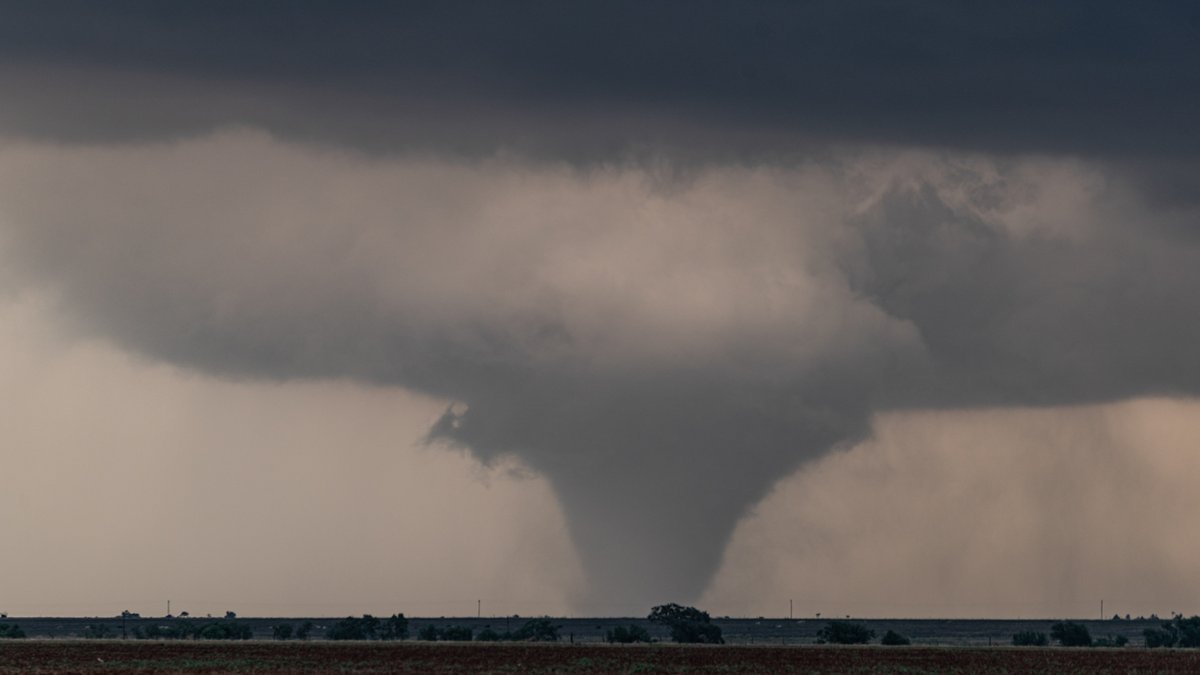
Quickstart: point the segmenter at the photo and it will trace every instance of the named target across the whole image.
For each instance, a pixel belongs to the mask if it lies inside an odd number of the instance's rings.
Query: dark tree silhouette
[[[678,643],[699,643],[720,644],[724,642],[720,627],[712,623],[708,613],[695,608],[670,603],[653,607],[647,619],[652,623],[669,627],[672,639]]]

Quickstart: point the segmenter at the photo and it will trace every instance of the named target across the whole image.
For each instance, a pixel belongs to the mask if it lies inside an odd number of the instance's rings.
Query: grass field
[[[642,646],[507,644],[273,642],[257,641],[246,642],[25,640],[0,643],[0,673],[32,672],[51,673],[274,673],[305,672],[376,673],[404,672],[475,673],[1002,673],[1200,673],[1200,650],[1185,650],[939,647],[715,646],[646,645]]]

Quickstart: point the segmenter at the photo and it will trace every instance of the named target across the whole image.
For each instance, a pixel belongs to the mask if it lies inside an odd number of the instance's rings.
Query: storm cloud
[[[718,4],[602,6],[360,5],[348,12],[325,4],[81,5],[8,5],[0,33],[0,82],[18,95],[0,116],[0,251],[6,288],[48,291],[77,334],[103,337],[132,352],[234,379],[345,379],[413,390],[455,402],[430,432],[430,439],[466,448],[487,464],[512,455],[550,480],[598,598],[691,599],[703,592],[739,519],[781,479],[806,462],[870,436],[873,415],[889,410],[1080,404],[1149,395],[1190,396],[1200,391],[1198,206],[1188,193],[1195,163],[1199,30],[1193,13],[1039,4],[975,14],[948,6],[756,4],[742,11]]]
[[[992,152],[1067,152],[1086,155],[1193,156],[1200,148],[1193,120],[1200,115],[1200,12],[1185,3],[1159,3],[1148,9],[1117,2],[1017,2],[989,8],[966,8],[950,3],[828,2],[803,3],[621,2],[587,4],[454,2],[420,3],[261,2],[171,3],[131,1],[101,6],[86,2],[9,2],[0,9],[0,81],[12,92],[0,118],[7,129],[60,138],[160,138],[199,133],[230,123],[252,124],[297,137],[353,144],[365,150],[412,150],[480,155],[507,148],[542,157],[593,160],[624,153],[667,151],[680,160],[790,158],[831,139],[954,147]]]

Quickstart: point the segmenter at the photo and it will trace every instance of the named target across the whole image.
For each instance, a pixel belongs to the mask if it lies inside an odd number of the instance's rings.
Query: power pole
[[[167,603],[167,615],[168,617],[171,616],[170,605],[170,600],[168,600]]]
[[[1104,610],[1104,601],[1105,600],[1101,599],[1100,604],[1100,618],[1102,621],[1105,617]]]
[[[481,599],[477,599],[477,618],[481,618]]]
[[[794,617],[793,606],[793,600],[789,598],[789,620],[793,619]]]

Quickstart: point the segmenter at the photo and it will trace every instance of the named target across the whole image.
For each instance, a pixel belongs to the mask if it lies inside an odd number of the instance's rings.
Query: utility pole
[[[793,619],[794,617],[793,606],[793,600],[789,598],[789,620]]]
[[[1105,617],[1104,610],[1104,601],[1105,600],[1101,599],[1100,604],[1100,618],[1102,621]]]
[[[477,618],[481,618],[481,599],[477,599]]]
[[[170,601],[168,598],[167,603],[167,616],[169,617],[171,616],[170,605]]]

